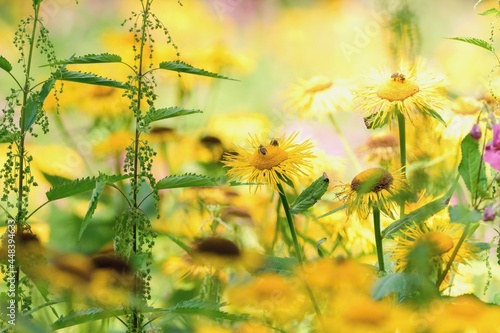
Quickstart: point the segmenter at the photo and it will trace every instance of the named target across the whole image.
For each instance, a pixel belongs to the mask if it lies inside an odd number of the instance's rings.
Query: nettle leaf
[[[461,145],[462,159],[458,167],[459,174],[462,177],[467,188],[473,197],[486,191],[487,186],[487,182],[484,163],[482,161],[482,157],[479,148],[479,143],[468,134],[462,141]]]
[[[59,317],[53,324],[52,327],[53,330],[57,330],[63,328],[74,326],[93,321],[124,315],[126,311],[121,307],[113,309],[90,308],[69,313],[68,315]]]
[[[65,69],[59,70],[54,73],[54,78],[58,80],[75,82],[96,85],[113,87],[123,89],[129,89],[129,86],[127,84],[114,80],[102,77],[92,73],[87,73],[75,71],[71,71]]]
[[[96,182],[102,178],[96,177],[86,177],[88,178],[83,178],[67,181],[60,184],[51,188],[46,194],[49,201],[52,201],[64,198],[69,197],[82,193],[93,190],[96,186]],[[113,175],[111,176],[106,176],[106,184],[109,185],[114,183],[131,177],[128,175]]]
[[[483,12],[479,13],[479,15],[485,16],[493,14],[500,15],[500,11],[496,8],[491,8]]]
[[[149,124],[155,121],[181,116],[193,114],[198,113],[202,113],[202,111],[200,110],[185,109],[180,107],[167,107],[169,108],[156,109],[145,116],[145,122]]]
[[[18,134],[9,132],[7,129],[3,128],[4,129],[0,129],[0,143],[10,143],[14,142],[19,135]]]
[[[460,223],[465,224],[469,223],[478,222],[482,219],[482,215],[479,211],[475,210],[471,210],[467,207],[462,205],[454,206],[449,207],[450,221],[452,223]]]
[[[90,54],[82,56],[69,58],[69,59],[57,61],[50,65],[58,65],[81,64],[105,63],[114,63],[121,62],[122,58],[118,55],[106,53],[100,54]]]
[[[456,179],[454,184],[446,194],[439,198],[411,212],[407,214],[402,218],[392,223],[386,228],[381,233],[382,237],[389,238],[396,232],[405,227],[412,224],[420,225],[428,219],[448,206],[449,201],[454,190],[457,181]]]
[[[188,173],[183,175],[172,175],[162,179],[158,181],[155,187],[158,190],[169,189],[173,188],[194,187],[213,186],[217,186],[217,179],[208,176],[196,174],[192,174]]]
[[[324,174],[316,180],[299,195],[296,199],[291,205],[290,212],[294,214],[300,213],[305,211],[314,205],[325,193],[327,189],[329,184],[329,180],[326,174]]]
[[[6,72],[10,72],[12,70],[12,66],[8,60],[5,57],[1,56],[0,57],[0,68],[6,71]]]
[[[492,45],[488,42],[484,40],[478,38],[470,37],[451,37],[446,39],[462,41],[485,49],[493,53],[494,53],[494,49]]]
[[[89,206],[87,210],[86,214],[80,228],[79,235],[78,239],[80,240],[83,234],[83,233],[90,223],[93,215],[97,207],[98,201],[103,191],[106,184],[106,180],[98,179],[96,182],[95,187],[93,190],[91,198],[89,202]]]
[[[43,103],[51,90],[54,86],[55,82],[55,79],[48,79],[42,86],[39,92],[35,93],[32,93],[29,97],[25,106],[25,119],[24,130],[26,131],[36,122],[39,109],[42,107]]]
[[[186,73],[196,75],[229,80],[238,81],[238,80],[223,76],[216,73],[210,72],[203,69],[200,69],[181,61],[178,60],[174,61],[168,61],[159,63],[159,68],[162,69],[174,71],[181,73]]]

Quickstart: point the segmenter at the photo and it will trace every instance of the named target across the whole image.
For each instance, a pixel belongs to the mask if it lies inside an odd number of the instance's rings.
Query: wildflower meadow
[[[500,52],[500,1],[316,0],[18,0],[0,0],[0,277],[0,332],[17,333],[160,333],[344,333],[500,333]]]

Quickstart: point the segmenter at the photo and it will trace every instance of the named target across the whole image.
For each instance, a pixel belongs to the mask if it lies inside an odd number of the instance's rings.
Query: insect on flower
[[[260,146],[259,144],[258,150],[262,155],[266,155],[267,151],[265,147],[261,144]]]
[[[273,138],[272,140],[271,138],[270,145],[275,146],[279,146],[278,140]]]
[[[404,74],[397,73],[393,73],[391,76],[391,77],[394,81],[403,82],[404,82],[406,78]]]

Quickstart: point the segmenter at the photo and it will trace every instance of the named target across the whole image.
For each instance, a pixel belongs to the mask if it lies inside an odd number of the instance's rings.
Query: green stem
[[[298,261],[300,266],[303,266],[304,260],[300,246],[298,242],[297,235],[294,224],[288,201],[283,189],[282,185],[278,182],[278,191],[281,201],[283,207],[285,212],[286,217],[294,245],[295,255]],[[306,280],[304,282],[307,292],[312,304],[318,319],[322,327],[322,330],[326,333],[327,331],[326,326],[323,319],[321,311],[318,305],[312,290]]]
[[[440,275],[436,283],[438,290],[440,286],[444,280],[450,269],[453,263],[454,262],[459,250],[466,238],[469,232],[469,229],[471,224],[469,221],[465,226],[462,234],[452,254],[449,259],[445,268],[441,274]]]
[[[334,128],[339,137],[340,140],[346,152],[346,153],[356,169],[357,172],[361,172],[362,168],[354,152],[349,144],[340,127],[337,123],[335,119],[332,114],[329,114],[328,117]]]
[[[405,127],[406,129],[405,123],[406,123],[404,115],[398,110],[396,110],[397,112],[398,124],[399,133],[400,151],[400,158],[401,168],[404,175],[407,176],[406,163],[407,165],[406,154],[406,138]],[[400,205],[400,217],[401,219],[404,215],[404,208],[405,204],[404,199],[399,199],[401,200]]]
[[[380,273],[381,272],[385,272],[385,268],[383,252],[382,241],[381,231],[380,224],[380,211],[377,207],[373,207],[373,215],[374,229],[376,248],[378,263]]]

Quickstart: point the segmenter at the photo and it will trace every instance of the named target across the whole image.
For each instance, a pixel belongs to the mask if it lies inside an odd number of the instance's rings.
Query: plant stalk
[[[286,217],[292,238],[294,247],[295,256],[299,263],[299,266],[303,267],[304,260],[300,246],[298,242],[297,235],[294,224],[288,201],[283,188],[279,182],[277,185],[279,194],[283,208],[285,212]],[[315,311],[317,317],[322,327],[323,332],[327,332],[326,326],[323,319],[322,314],[312,290],[306,280],[304,282],[307,292],[312,304]]]
[[[373,207],[373,215],[374,229],[376,248],[378,263],[380,272],[385,272],[385,268],[383,252],[382,240],[380,224],[380,211],[377,207]]]
[[[397,114],[399,134],[400,154],[400,162],[402,171],[405,177],[407,177],[407,171],[406,166],[407,162],[406,155],[406,124],[405,126],[406,121],[404,115],[397,109]],[[400,198],[400,218],[404,217],[404,208],[405,204],[404,199]]]

